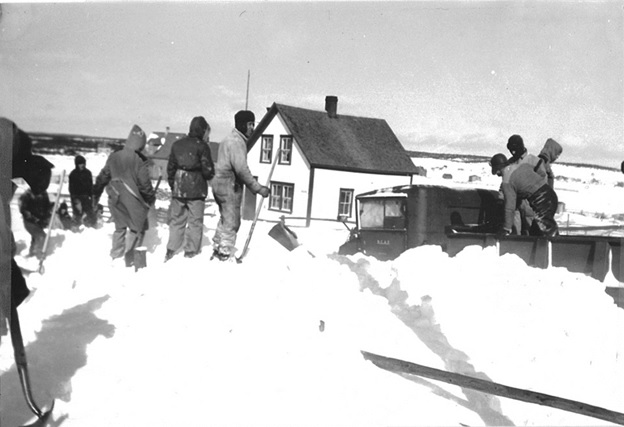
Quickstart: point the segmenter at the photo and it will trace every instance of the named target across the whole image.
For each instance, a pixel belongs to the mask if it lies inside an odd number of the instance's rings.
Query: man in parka
[[[201,250],[203,231],[205,200],[208,194],[208,181],[214,177],[214,166],[208,143],[211,128],[203,116],[193,117],[190,126],[188,136],[178,140],[173,143],[167,166],[168,181],[172,192],[169,227],[169,237],[165,258],[165,262],[172,258],[177,251],[185,244],[185,257],[191,258],[198,254]]]
[[[252,175],[247,164],[247,139],[253,132],[255,124],[255,117],[252,111],[242,110],[235,114],[235,127],[230,134],[220,143],[217,161],[215,167],[215,176],[212,181],[213,193],[220,212],[220,219],[213,240],[213,256],[224,261],[234,256],[237,233],[241,224],[241,208],[243,193],[243,186],[247,186],[254,194],[259,194],[265,198],[271,193],[269,188],[260,184]]]
[[[555,176],[552,170],[550,165],[558,159],[562,152],[562,146],[558,142],[551,138],[548,138],[538,157],[540,161],[537,167],[544,168],[546,175],[547,183],[554,189],[554,182]]]
[[[543,177],[535,171],[533,166],[527,163],[515,163],[509,164],[505,155],[500,153],[493,156],[489,163],[492,169],[492,174],[502,176],[502,189],[504,197],[504,222],[502,231],[506,234],[511,233],[513,221],[518,199],[526,199],[535,214],[535,218],[542,233],[547,236],[558,236],[558,226],[554,218],[558,205],[558,198],[554,190],[545,182]]]
[[[122,149],[111,154],[108,158],[105,165],[96,178],[94,189],[94,197],[98,200],[106,187],[109,208],[115,224],[110,255],[113,260],[124,257],[127,268],[134,265],[134,256],[135,248],[141,245],[145,231],[149,228],[147,219],[150,206],[155,202],[155,190],[149,177],[148,159],[141,153],[146,143],[146,136],[143,130],[138,126],[134,125]]]

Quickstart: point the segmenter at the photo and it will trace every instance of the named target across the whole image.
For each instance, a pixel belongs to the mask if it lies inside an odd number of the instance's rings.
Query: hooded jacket
[[[94,195],[98,200],[105,187],[109,198],[109,207],[112,212],[116,227],[126,227],[137,232],[144,230],[146,225],[147,215],[150,206],[155,200],[155,192],[150,179],[147,158],[140,152],[146,144],[146,136],[139,126],[134,125],[122,149],[111,154],[108,158],[105,165],[96,178],[94,189]]]
[[[546,184],[544,177],[536,172],[531,164],[527,163],[515,163],[505,167],[502,171],[502,189],[504,196],[504,229],[512,230],[514,214],[517,207],[518,199],[526,199]]]
[[[555,177],[550,165],[556,161],[562,152],[562,146],[558,142],[551,138],[549,138],[546,142],[539,155],[538,156],[541,161],[538,167],[543,167],[546,173],[547,179],[547,183],[554,189],[554,181]]]
[[[208,144],[202,140],[203,134],[206,130],[197,123],[193,121],[188,136],[174,142],[172,146],[167,166],[168,182],[172,190],[172,197],[188,199],[205,199],[208,194],[208,186],[207,181],[213,178],[214,174],[214,165]]]

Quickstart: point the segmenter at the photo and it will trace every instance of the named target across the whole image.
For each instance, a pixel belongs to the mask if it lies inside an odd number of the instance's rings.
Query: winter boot
[[[174,256],[175,252],[175,251],[167,249],[164,261],[165,263],[167,262]]]

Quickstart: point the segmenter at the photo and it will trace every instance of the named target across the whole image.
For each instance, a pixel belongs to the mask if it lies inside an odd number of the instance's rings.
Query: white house
[[[337,96],[327,96],[324,111],[311,110],[273,103],[248,140],[248,165],[261,184],[266,184],[274,159],[275,165],[269,184],[271,195],[264,203],[258,218],[275,222],[285,215],[289,223],[308,226],[312,220],[335,220],[354,221],[354,195],[380,188],[412,184],[412,175],[417,175],[423,171],[416,167],[385,120],[337,114]],[[255,215],[256,197],[246,191],[243,218],[250,219]],[[281,148],[279,158],[274,157]]]

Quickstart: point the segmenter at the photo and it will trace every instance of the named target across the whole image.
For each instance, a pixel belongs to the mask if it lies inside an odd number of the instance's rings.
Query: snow
[[[592,426],[611,423],[569,412],[466,390],[442,382],[384,371],[363,358],[361,350],[574,400],[624,413],[624,313],[605,292],[605,284],[562,268],[536,269],[510,254],[499,257],[490,249],[469,247],[451,259],[435,245],[410,249],[393,261],[382,262],[363,255],[344,257],[333,254],[349,234],[344,225],[324,222],[296,230],[302,245],[290,253],[267,235],[273,224],[257,223],[247,256],[242,263],[210,261],[210,242],[218,217],[212,201],[207,208],[203,253],[190,260],[179,255],[163,264],[168,228],[161,223],[146,235],[148,267],[137,271],[109,261],[112,223],[75,233],[54,229],[44,274],[33,272],[26,277],[32,294],[19,308],[35,401],[46,408],[54,398],[53,424],[64,426],[328,426],[457,426],[461,425]],[[617,224],[624,196],[619,172],[554,165],[555,173],[568,179],[558,181],[561,201],[577,210],[574,223]],[[34,421],[23,399],[8,337],[0,346],[1,425],[12,426]],[[414,161],[429,170],[425,182],[466,184],[472,174],[482,179],[474,184],[498,188],[499,182],[484,164],[420,159]],[[29,240],[13,201],[13,224],[20,266],[36,271],[37,263],[25,257]],[[55,173],[73,168],[72,157],[46,156],[56,165]],[[96,175],[107,157],[87,154],[87,167]],[[244,220],[237,245],[243,245],[252,223]],[[169,202],[159,199],[157,207],[166,208]],[[451,172],[453,179],[441,178]]]

